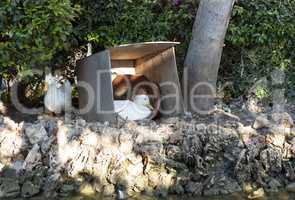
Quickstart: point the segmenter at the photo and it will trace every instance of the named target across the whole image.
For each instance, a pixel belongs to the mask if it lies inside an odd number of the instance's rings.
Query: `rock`
[[[186,192],[185,191],[182,185],[176,184],[177,185],[173,185],[173,186],[169,188],[169,193],[171,194],[182,195]]]
[[[295,193],[295,182],[291,183],[286,186],[286,190],[289,192],[291,192]]]
[[[264,192],[263,188],[261,188],[255,191],[247,197],[250,199],[256,199],[261,198],[265,196],[265,192]]]
[[[255,129],[250,126],[246,126],[240,125],[242,126],[239,126],[237,130],[239,134],[241,139],[242,139],[243,143],[245,144],[249,143],[249,142],[251,138],[252,137],[257,135],[257,133]]]
[[[50,136],[50,137],[45,138],[42,143],[41,147],[41,151],[44,155],[45,154],[49,151],[51,146],[53,143],[55,139],[55,138],[54,136]]]
[[[168,196],[168,189],[164,187],[158,187],[155,192],[155,195],[157,198],[164,199]]]
[[[212,176],[212,177],[204,190],[204,196],[212,196],[221,195],[225,195],[238,192],[241,192],[242,190],[237,181],[229,177],[227,177],[223,175],[219,175],[217,176]],[[210,186],[211,185],[213,186]]]
[[[24,168],[22,168],[23,166],[23,162],[25,161],[21,160],[14,160],[16,161],[12,162],[11,167],[12,169],[16,170],[17,174],[18,173]]]
[[[97,147],[99,144],[99,137],[97,133],[93,132],[89,129],[87,129],[89,128],[85,129],[81,137],[82,142],[84,145],[88,145],[93,147]]]
[[[120,142],[119,150],[124,154],[128,155],[128,154],[132,153],[134,145],[133,140],[131,140],[124,142]]]
[[[195,195],[221,195],[243,191],[238,183],[244,183],[251,180],[250,185],[243,185],[243,190],[255,198],[261,196],[252,186],[254,182],[268,192],[278,191],[282,185],[295,180],[294,164],[293,159],[295,154],[286,157],[284,152],[287,148],[290,153],[293,145],[295,153],[295,140],[293,136],[281,134],[273,128],[280,126],[270,126],[266,123],[261,126],[255,126],[257,130],[250,126],[244,126],[240,120],[226,114],[215,114],[215,119],[226,119],[226,124],[218,124],[212,116],[201,117],[195,116],[191,120],[177,117],[169,120],[163,120],[164,124],[159,123],[159,121],[139,123],[133,122],[121,123],[120,129],[118,124],[88,123],[82,120],[65,123],[63,119],[41,119],[33,124],[29,124],[25,127],[23,137],[19,129],[19,124],[16,131],[7,128],[5,124],[0,125],[0,162],[3,167],[0,180],[0,195],[5,196],[16,196],[31,197],[42,191],[49,196],[66,196],[73,192],[78,190],[84,195],[92,195],[100,193],[106,196],[114,196],[116,191],[114,186],[123,185],[125,193],[132,196],[138,193],[145,193],[162,197],[167,197],[168,193],[180,195],[184,194]],[[5,165],[13,169],[6,169]],[[283,160],[287,157],[291,160]]]
[[[166,187],[164,188],[168,188],[171,187],[173,183],[174,176],[175,175],[171,174],[165,172],[161,172],[159,177],[161,182],[161,186]]]
[[[77,119],[76,124],[77,125],[83,127],[84,127],[88,124],[87,123],[84,119],[79,118],[81,119]]]
[[[127,172],[129,176],[135,176],[133,177],[141,176],[141,175],[143,172],[143,164],[142,162],[138,162],[133,164],[131,163],[129,164],[127,168]]]
[[[281,183],[277,180],[278,179],[272,178],[267,185],[267,188],[265,188],[266,192],[272,193],[276,193],[280,191],[281,186],[282,187]]]
[[[1,130],[0,128],[1,133],[0,136],[0,142],[1,140],[0,147],[0,157],[5,158],[13,158],[17,155],[23,150],[27,148],[27,145],[25,140],[18,132],[5,129]]]
[[[249,183],[244,183],[243,186],[243,191],[248,194],[252,193],[254,190],[253,186]]]
[[[47,134],[49,137],[55,135],[56,135],[58,127],[57,128],[57,124],[56,120],[47,120],[42,123],[47,132]]]
[[[190,182],[185,186],[185,190],[186,192],[191,194],[195,196],[200,196],[202,193],[203,187],[202,183],[194,182]]]
[[[23,185],[21,191],[21,196],[27,198],[32,197],[36,195],[40,192],[40,187],[41,186],[35,185],[31,182],[30,181],[26,181]]]
[[[218,122],[216,123],[229,123],[227,122],[231,123],[240,121],[240,118],[237,116],[225,111],[220,109],[215,109],[217,110],[214,110],[212,114],[214,115],[214,119]],[[230,110],[229,108],[228,110]]]
[[[128,196],[130,195],[126,194],[126,193],[124,189],[123,190],[123,186],[122,188],[120,187],[118,188],[117,189],[117,200],[121,200],[128,199]]]
[[[197,124],[195,125],[195,129],[198,133],[202,134],[206,133],[207,126],[205,124],[201,123],[202,124]]]
[[[258,115],[260,116],[256,117],[255,122],[254,120],[253,127],[254,129],[258,129],[270,127],[271,124],[266,115]]]
[[[27,126],[25,129],[25,133],[29,140],[32,145],[36,144],[40,144],[41,143],[45,140],[48,139],[47,131],[45,129],[43,125],[39,123],[40,124],[35,124]]]
[[[14,169],[10,167],[6,167],[6,166],[2,169],[1,173],[1,177],[8,178],[13,178],[17,179],[18,175],[17,176],[17,171]]]
[[[172,159],[177,161],[181,161],[183,157],[182,155],[183,155],[181,148],[178,146],[173,145],[169,145],[166,150],[166,154],[169,159]]]
[[[0,162],[0,171],[3,171],[3,168],[6,166]]]
[[[173,174],[168,174],[165,169],[161,168],[154,168],[148,172],[148,174],[149,186],[154,187],[163,187],[168,188],[173,185]]]
[[[52,175],[49,175],[45,181],[42,188],[44,196],[48,198],[54,198],[58,196],[58,193],[57,193],[60,186],[59,187],[59,182],[58,180],[59,176],[55,174],[50,174]]]
[[[263,165],[266,172],[270,171],[271,172],[277,172],[277,173],[281,172],[282,168],[282,156],[281,151],[273,148],[268,148],[262,151],[261,150],[260,157],[260,161],[262,165]]]
[[[158,142],[148,142],[150,143],[145,143],[139,144],[135,146],[135,151],[141,154],[141,155],[145,155],[149,157],[149,159],[153,161],[154,162],[159,164],[163,162],[163,156],[164,156],[163,152],[164,148],[163,149],[163,144]]]
[[[18,180],[14,178],[0,178],[0,198],[15,198],[19,196],[20,192],[20,188]]]
[[[60,193],[64,194],[63,195],[63,196],[67,196],[72,193],[75,192],[76,188],[74,184],[63,184],[61,188],[60,189]]]
[[[14,121],[8,117],[4,117],[4,120],[3,121],[6,127],[12,131],[19,131],[20,129],[20,128],[19,124]]]
[[[294,165],[292,161],[286,161],[288,162],[283,162],[283,168],[285,172],[284,174],[288,180],[294,182],[295,180],[295,174]]]
[[[87,183],[85,183],[81,185],[79,191],[79,192],[81,195],[90,196],[95,194],[96,193],[94,188],[93,188],[91,184]]]
[[[40,164],[40,162],[42,158],[42,156],[40,152],[40,148],[38,144],[35,144],[31,150],[29,152],[23,164],[23,169],[32,170],[36,165]]]
[[[161,143],[163,142],[165,137],[162,137],[164,136],[158,134],[154,131],[146,127],[141,127],[141,126],[136,128],[136,132],[138,133],[136,140],[134,141],[139,144],[140,143],[150,143],[152,142],[157,143]]]
[[[175,133],[171,135],[170,135],[169,139],[169,143],[173,145],[177,145],[182,144],[183,139],[184,135],[180,133]]]
[[[273,133],[275,134],[270,134],[266,136],[266,142],[269,144],[271,144],[282,149],[284,148],[284,146],[286,139],[285,134],[279,133]]]
[[[273,112],[271,116],[273,121],[279,126],[286,128],[290,128],[294,127],[294,123],[292,117],[287,113],[286,112],[282,113],[278,112]]]
[[[139,191],[137,192],[142,192],[146,190],[147,187],[148,189],[148,177],[146,176],[137,176],[135,180],[135,186],[134,184],[135,188]]]
[[[111,196],[115,194],[115,189],[114,185],[110,184],[106,185],[103,187],[103,195],[106,196]]]
[[[165,159],[164,161],[167,167],[170,167],[178,171],[183,171],[188,170],[187,166],[182,162],[178,162],[172,159]]]

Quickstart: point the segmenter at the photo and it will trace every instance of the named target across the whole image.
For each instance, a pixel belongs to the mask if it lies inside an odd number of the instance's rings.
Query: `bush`
[[[8,79],[25,69],[50,67],[59,65],[72,71],[77,58],[73,56],[70,58],[71,62],[67,61],[69,55],[73,55],[73,52],[84,50],[89,41],[98,49],[107,48],[116,45],[128,43],[161,40],[180,41],[181,45],[176,50],[179,69],[181,71],[186,52],[191,36],[192,27],[199,0],[101,0],[95,1],[89,0],[3,0],[0,3],[0,73]],[[226,96],[230,99],[246,93],[254,83],[264,77],[269,77],[274,69],[279,69],[285,72],[287,80],[285,85],[291,92],[295,87],[295,54],[294,50],[295,14],[295,1],[287,0],[239,0],[235,5],[227,36],[219,77],[219,83],[220,89],[229,82],[234,83],[226,88]],[[266,89],[262,90],[258,88],[257,93],[260,98],[272,93]]]
[[[295,61],[295,55],[294,48],[295,42],[294,38],[295,26],[295,1],[283,0],[284,1],[268,0],[239,0],[233,9],[233,14],[226,39],[226,47],[224,52],[222,64],[219,77],[221,85],[229,81],[234,83],[232,88],[228,91],[230,97],[236,97],[246,92],[260,79],[264,77],[270,78],[271,73],[277,68],[285,72],[287,80],[284,86],[290,90],[295,89],[295,71],[294,67]],[[270,94],[268,91],[264,94]]]
[[[18,71],[22,71],[26,69],[50,67],[54,62],[55,55],[60,51],[69,46],[67,41],[72,32],[73,27],[71,22],[75,19],[77,8],[72,5],[70,0],[0,0],[0,63],[2,74],[6,72],[7,76],[7,70],[12,68]]]
[[[97,1],[85,0],[87,1],[76,0],[75,3],[81,4],[82,11],[81,18],[76,24],[75,29],[76,37],[85,41],[90,41],[101,47],[110,47],[116,45],[135,42],[153,41],[162,40],[182,41],[187,42],[190,38],[193,19],[195,15],[196,6],[197,2],[189,0],[179,1],[182,3],[176,4],[171,1],[139,0],[113,0]]]

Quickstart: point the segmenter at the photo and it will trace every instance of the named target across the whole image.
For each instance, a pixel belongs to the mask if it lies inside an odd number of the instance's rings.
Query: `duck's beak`
[[[154,110],[153,106],[151,104],[148,104],[145,106],[151,110]]]
[[[45,93],[47,90],[48,92],[48,83],[45,83],[44,88]]]

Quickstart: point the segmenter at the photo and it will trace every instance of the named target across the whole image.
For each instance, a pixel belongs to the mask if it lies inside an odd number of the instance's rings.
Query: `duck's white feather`
[[[136,121],[138,120],[142,120],[148,118],[152,113],[152,111],[147,107],[143,105],[139,105],[131,101],[127,100],[117,100],[119,101],[114,101],[115,112],[118,113],[119,116],[125,119]]]
[[[45,96],[44,102],[47,109],[52,112],[59,114],[60,113],[64,110],[65,102],[65,94],[62,88],[50,87],[52,88],[49,88]]]
[[[63,111],[68,110],[71,106],[71,84],[67,81],[63,84],[58,83],[57,79],[54,77],[50,76],[48,77],[50,78],[46,77],[46,80],[48,84],[48,90],[45,95],[44,102],[45,106],[48,110],[57,114],[59,114]]]

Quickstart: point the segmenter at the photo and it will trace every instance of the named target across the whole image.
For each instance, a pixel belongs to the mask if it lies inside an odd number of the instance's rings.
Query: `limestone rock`
[[[28,170],[32,170],[36,165],[40,164],[40,162],[42,158],[42,156],[40,152],[40,148],[38,144],[35,144],[31,150],[29,152],[23,164],[23,168]]]
[[[92,185],[88,183],[85,183],[81,185],[80,188],[79,192],[81,195],[90,196],[95,194],[95,190]]]
[[[169,159],[177,160],[178,161],[182,160],[183,154],[183,153],[180,147],[178,146],[172,145],[168,145],[170,146],[167,146],[166,154]]]
[[[137,192],[142,192],[146,190],[147,187],[148,189],[148,177],[146,176],[137,176],[135,180],[135,186],[134,184],[135,188],[139,191]]]
[[[135,151],[143,155],[147,155],[151,161],[152,161],[159,164],[163,162],[163,152],[164,148],[162,143],[156,142],[148,142],[150,143],[145,143],[137,144],[135,147]]]
[[[168,194],[168,188],[164,187],[160,187],[156,188],[155,192],[155,196],[158,198],[163,199],[167,198]]]
[[[260,161],[264,167],[265,171],[268,172],[268,171],[273,172],[280,172],[282,169],[282,160],[281,151],[273,148],[268,148],[264,150],[260,153]]]
[[[48,137],[47,132],[42,124],[32,124],[34,125],[30,125],[25,128],[25,133],[29,140],[32,145],[36,144],[40,144],[41,142],[49,138]]]
[[[254,189],[252,185],[249,183],[244,183],[243,186],[243,191],[248,194],[252,193]]]
[[[99,137],[97,133],[93,132],[89,129],[85,129],[81,137],[82,142],[84,145],[88,145],[93,147],[97,147],[99,143]]]
[[[241,139],[242,139],[243,143],[246,144],[250,142],[251,138],[252,137],[257,135],[257,133],[255,129],[250,126],[246,126],[240,125],[242,126],[239,126],[237,130],[239,134]]]
[[[29,181],[28,181],[24,183],[21,190],[21,196],[27,198],[32,197],[36,195],[40,192],[40,186],[38,185],[36,185]]]
[[[255,122],[254,120],[253,127],[254,129],[258,129],[270,127],[271,124],[266,115],[258,115],[260,116],[256,117]]]
[[[24,138],[19,134],[17,132],[6,129],[2,129],[1,131],[0,138],[1,143],[0,144],[0,155],[1,157],[12,158],[16,156],[18,154],[23,150],[27,148],[27,144]]]
[[[172,186],[171,186],[169,190],[170,195],[171,194],[182,195],[185,193],[185,190],[182,185],[177,184]]]
[[[292,192],[295,193],[295,182],[291,183],[286,186],[286,188],[288,192]]]
[[[194,182],[190,182],[185,186],[185,190],[186,192],[195,196],[200,196],[202,193],[203,187],[202,183]]]
[[[128,154],[132,153],[134,146],[135,145],[133,141],[132,137],[128,140],[122,141],[122,136],[118,139],[120,140],[120,144],[119,148],[120,152],[125,153],[123,154]]]
[[[14,122],[13,120],[8,117],[4,117],[3,123],[4,123],[7,128],[13,131],[19,131],[21,127],[20,127],[18,123]]]
[[[277,147],[281,148],[282,150],[284,147],[284,145],[286,140],[286,136],[284,134],[280,133],[273,133],[275,134],[270,134],[266,136],[266,142],[272,144]]]
[[[74,184],[70,184],[66,183],[67,184],[63,184],[60,189],[60,192],[62,196],[67,196],[75,192],[76,190],[76,188]]]
[[[275,193],[279,192],[282,187],[282,185],[277,179],[273,178],[272,178],[267,185],[267,188],[265,188],[266,192]]]
[[[279,126],[286,128],[291,128],[295,125],[294,124],[292,117],[289,114],[285,112],[283,113],[276,112],[271,114],[272,118],[272,119],[275,123],[276,124]]]
[[[111,196],[115,194],[115,189],[114,185],[110,184],[106,185],[103,187],[103,195],[106,196]]]
[[[169,138],[169,143],[173,145],[177,145],[182,144],[182,143],[184,136],[183,134],[179,133],[173,133],[175,134],[171,134]]]
[[[15,198],[19,196],[20,192],[20,188],[18,180],[14,178],[0,178],[0,198]]]
[[[208,196],[225,195],[238,192],[241,192],[242,190],[237,181],[229,177],[227,177],[223,175],[219,176],[221,175],[216,176],[214,175],[208,180],[210,180],[205,189],[204,190],[204,196]]]
[[[253,193],[248,196],[249,199],[256,199],[263,198],[265,196],[265,192],[264,192],[263,188],[261,188],[257,190],[253,192]]]
[[[135,177],[140,176],[143,172],[143,167],[144,167],[142,162],[138,162],[140,163],[136,162],[138,163],[132,164],[133,163],[128,164],[127,170],[127,174],[130,176],[134,176]]]

